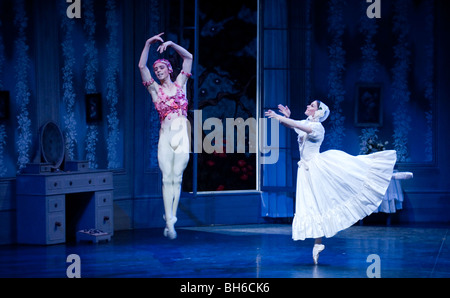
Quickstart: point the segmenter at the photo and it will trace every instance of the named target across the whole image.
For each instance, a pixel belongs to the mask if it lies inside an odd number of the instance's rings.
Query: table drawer
[[[65,216],[64,212],[55,212],[48,215],[47,231],[48,243],[46,244],[49,244],[65,242]]]
[[[104,232],[110,233],[112,234],[114,229],[113,226],[113,209],[111,205],[110,207],[106,207],[98,208],[97,215],[97,226],[96,228]]]
[[[113,177],[112,173],[103,173],[105,174],[101,174],[96,177],[97,178],[97,182],[96,182],[98,186],[104,186],[104,187],[108,186],[112,187],[113,185]]]
[[[64,188],[68,190],[82,188],[91,187],[95,186],[95,180],[93,177],[87,176],[82,176],[80,177],[69,177],[64,180]]]
[[[63,184],[62,181],[63,181],[62,177],[52,177],[47,179],[46,180],[46,190],[49,191],[57,191],[62,189],[63,188]]]
[[[107,191],[109,192],[98,192],[95,194],[96,200],[96,204],[98,207],[107,206],[111,206],[113,203],[113,192],[111,191]]]
[[[61,196],[56,196],[47,198],[47,207],[48,212],[56,212],[65,211],[65,196],[63,195]]]

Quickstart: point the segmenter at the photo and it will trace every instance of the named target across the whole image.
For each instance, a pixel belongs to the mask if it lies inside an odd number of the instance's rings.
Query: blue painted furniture
[[[25,174],[17,175],[16,185],[17,203],[17,242],[23,244],[40,244],[44,245],[66,243],[66,230],[75,236],[76,231],[94,228],[108,233],[113,234],[113,176],[112,172],[100,170],[91,170],[75,172],[52,172],[36,174]],[[70,224],[65,220],[69,218]]]

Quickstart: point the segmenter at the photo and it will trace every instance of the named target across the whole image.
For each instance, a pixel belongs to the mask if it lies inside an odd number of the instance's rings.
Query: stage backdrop
[[[355,155],[367,151],[369,140],[376,140],[399,153],[398,169],[414,172],[414,179],[402,183],[405,194],[404,209],[396,215],[399,222],[448,222],[450,211],[448,136],[450,103],[447,98],[450,93],[448,21],[449,1],[409,0],[381,1],[380,18],[369,18],[367,14],[368,2],[360,0],[310,0],[300,1],[278,0],[231,1],[183,0],[81,0],[80,18],[70,18],[69,2],[56,0],[1,0],[0,5],[0,227],[0,243],[15,242],[15,176],[30,162],[39,161],[39,128],[50,119],[57,122],[64,133],[67,159],[88,160],[92,168],[112,170],[114,174],[114,206],[116,229],[162,227],[161,177],[156,158],[159,122],[148,93],[142,86],[137,63],[146,39],[164,30],[166,39],[177,41],[196,55],[194,75],[189,83],[190,119],[196,109],[204,111],[203,118],[258,118],[269,108],[276,109],[277,104],[289,104],[294,119],[303,119],[306,104],[317,98],[326,101],[333,113],[325,123],[326,139],[322,149],[339,149]],[[179,225],[194,225],[262,222],[271,218],[292,218],[293,213],[298,155],[296,134],[280,126],[278,163],[260,166],[255,155],[245,155],[193,154],[183,187]],[[215,177],[218,173],[217,166],[226,174]],[[166,57],[175,59],[176,55],[169,52]],[[149,60],[155,60],[159,56],[153,53]],[[175,66],[179,72],[179,61],[174,61]]]

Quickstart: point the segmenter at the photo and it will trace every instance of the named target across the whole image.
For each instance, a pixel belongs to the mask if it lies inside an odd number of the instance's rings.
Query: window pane
[[[203,152],[198,155],[197,191],[237,190],[256,190],[256,147],[249,148],[249,143],[256,134],[256,82],[257,60],[257,0],[250,0],[240,1],[238,5],[230,5],[229,1],[222,0],[218,1],[199,0],[199,21],[198,76],[199,80],[198,109],[202,111],[203,134],[201,138],[203,142]],[[241,125],[242,135],[236,128]],[[207,130],[209,124],[217,124],[211,127]]]

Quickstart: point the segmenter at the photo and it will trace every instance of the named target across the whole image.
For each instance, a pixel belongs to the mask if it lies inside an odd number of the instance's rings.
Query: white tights
[[[182,177],[189,160],[189,151],[190,147],[189,140],[187,119],[184,117],[179,117],[172,120],[164,120],[161,126],[158,148],[158,162],[162,175],[162,190],[164,205],[166,223],[176,217],[181,191]]]

